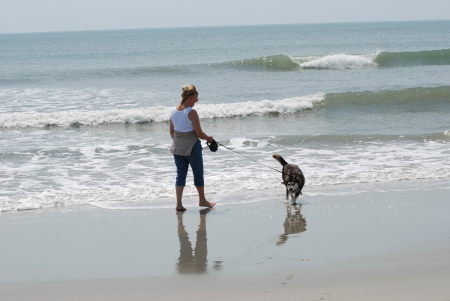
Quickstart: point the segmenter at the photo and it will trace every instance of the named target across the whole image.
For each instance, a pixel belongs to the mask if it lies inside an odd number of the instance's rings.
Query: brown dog
[[[276,154],[272,156],[283,166],[282,172],[282,176],[283,182],[280,182],[285,185],[286,189],[286,201],[287,203],[290,195],[293,204],[296,204],[297,199],[300,194],[302,194],[301,191],[305,183],[305,178],[301,170],[297,165],[293,164],[288,164],[280,155]]]

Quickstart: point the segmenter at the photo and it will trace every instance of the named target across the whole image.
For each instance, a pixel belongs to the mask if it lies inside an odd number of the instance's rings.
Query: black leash
[[[283,172],[266,165],[259,162],[253,159],[238,152],[220,143],[216,141],[217,144],[221,146],[238,154],[244,157],[261,165],[266,167],[283,174],[288,175],[284,173]]]

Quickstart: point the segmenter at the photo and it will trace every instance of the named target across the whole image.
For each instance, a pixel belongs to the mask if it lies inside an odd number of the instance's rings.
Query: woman
[[[173,140],[170,152],[174,155],[175,163],[177,167],[176,190],[177,204],[176,211],[186,211],[182,204],[182,196],[186,180],[186,177],[189,165],[191,166],[194,177],[194,185],[196,186],[199,196],[199,206],[211,208],[217,203],[211,203],[206,200],[204,193],[203,163],[201,142],[198,138],[206,140],[211,144],[214,138],[205,134],[202,130],[198,114],[193,108],[198,100],[198,93],[194,85],[184,85],[182,91],[181,96],[182,98],[180,103],[172,112],[170,119],[170,134]]]

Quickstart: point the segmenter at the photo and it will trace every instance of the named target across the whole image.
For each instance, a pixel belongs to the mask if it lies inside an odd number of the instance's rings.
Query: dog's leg
[[[289,192],[286,186],[286,195],[285,202],[283,203],[288,203],[289,197]]]
[[[298,197],[300,194],[300,192],[296,192],[295,195],[292,196],[293,202],[293,204],[298,204],[296,202],[298,198]]]
[[[291,192],[291,195],[292,205],[296,205],[296,201],[297,199],[293,192]]]

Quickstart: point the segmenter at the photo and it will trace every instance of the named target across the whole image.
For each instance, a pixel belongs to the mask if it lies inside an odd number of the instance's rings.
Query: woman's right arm
[[[174,136],[174,126],[172,121],[170,118],[170,134],[173,140]]]

